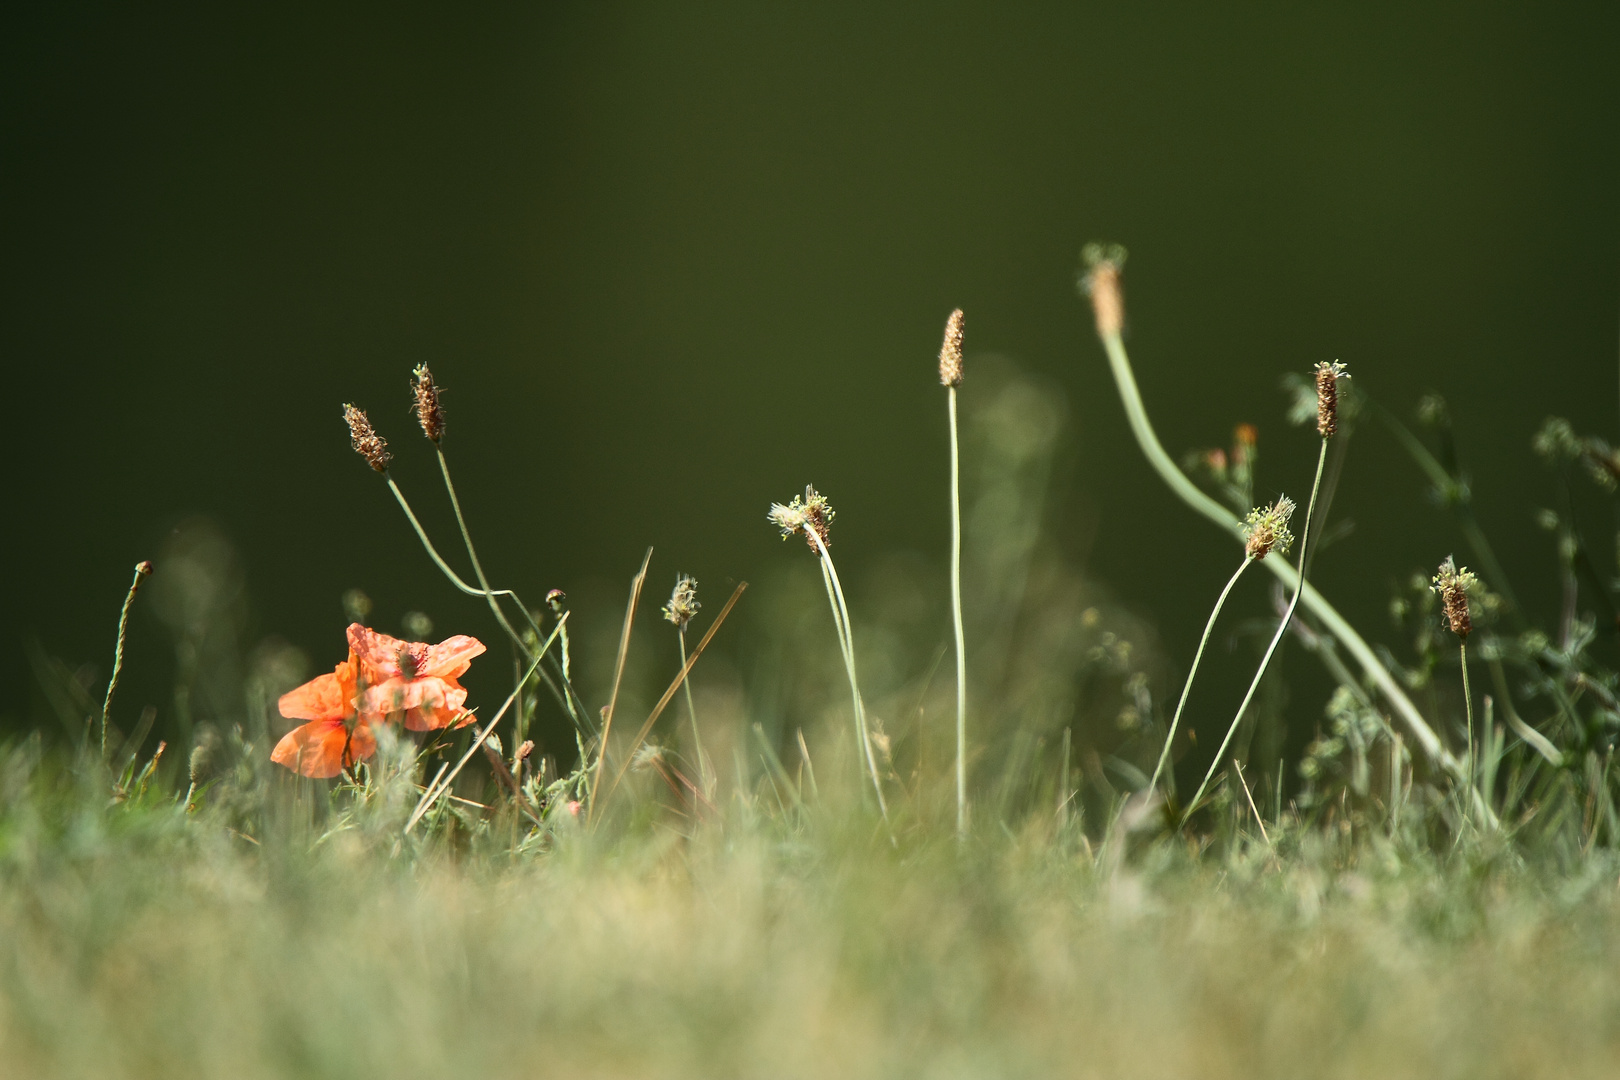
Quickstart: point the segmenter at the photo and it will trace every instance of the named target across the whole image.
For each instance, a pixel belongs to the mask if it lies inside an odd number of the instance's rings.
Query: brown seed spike
[[[949,387],[959,387],[963,379],[963,357],[962,348],[964,332],[964,312],[958,307],[950,315],[946,324],[942,346],[939,357],[939,374],[941,385]]]
[[[436,445],[440,443],[444,433],[444,416],[440,398],[440,389],[434,381],[427,364],[422,363],[412,371],[412,386],[414,398],[414,411],[425,435]]]
[[[1316,383],[1318,411],[1317,425],[1320,436],[1325,439],[1333,437],[1337,430],[1338,404],[1337,383],[1339,379],[1349,377],[1342,362],[1319,362],[1314,369]]]
[[[344,404],[344,420],[348,424],[353,449],[377,472],[386,473],[391,459],[385,440],[375,432],[365,412],[352,404]]]
[[[1453,556],[1449,556],[1440,566],[1437,574],[1433,579],[1432,588],[1442,599],[1443,611],[1452,632],[1466,641],[1472,630],[1471,615],[1468,598],[1468,591],[1477,584],[1478,578],[1465,567],[1457,568]]]

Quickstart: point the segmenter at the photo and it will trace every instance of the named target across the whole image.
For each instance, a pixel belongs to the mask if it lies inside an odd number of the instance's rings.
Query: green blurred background
[[[29,684],[24,641],[105,675],[129,569],[207,522],[240,554],[239,641],[284,638],[322,667],[342,657],[343,590],[369,593],[377,626],[398,632],[404,611],[428,611],[438,631],[497,636],[487,612],[436,577],[382,485],[348,450],[339,403],[363,404],[399,453],[395,472],[447,549],[454,546],[431,456],[407,415],[406,374],[425,360],[449,389],[449,452],[492,576],[538,597],[560,586],[583,612],[612,614],[646,546],[657,547],[649,592],[661,599],[677,569],[696,573],[715,608],[728,584],[810,565],[803,548],[775,541],[764,509],[813,481],[838,507],[837,553],[846,582],[871,574],[885,552],[916,550],[944,583],[946,430],[933,359],[949,308],[968,310],[969,398],[976,355],[1002,353],[1067,397],[1071,425],[1055,473],[1048,529],[1069,560],[1158,628],[1168,672],[1180,673],[1236,550],[1170,497],[1136,452],[1073,280],[1080,245],[1097,237],[1127,244],[1130,341],[1147,403],[1172,453],[1224,443],[1239,420],[1261,429],[1260,495],[1308,490],[1314,438],[1284,424],[1279,376],[1339,357],[1364,389],[1406,414],[1425,390],[1447,395],[1483,519],[1531,612],[1546,618],[1559,601],[1551,538],[1532,522],[1553,489],[1527,442],[1548,413],[1612,436],[1620,407],[1620,9],[1610,5],[1266,5],[1218,15],[1208,5],[528,5],[474,11],[422,4],[117,7],[65,3],[9,13],[0,43],[8,460],[0,682]],[[1352,452],[1334,514],[1356,527],[1317,568],[1318,582],[1372,638],[1387,637],[1389,585],[1464,545],[1393,441],[1369,425]],[[152,609],[137,608],[122,712],[169,703],[176,651]],[[757,592],[723,655],[740,664],[772,603]],[[1212,695],[1236,692],[1248,662],[1212,674]],[[28,723],[35,704],[16,692],[0,708],[10,724]],[[475,696],[500,693],[497,666],[472,674]],[[1318,696],[1291,723],[1314,723]],[[1264,609],[1256,586],[1239,610]]]

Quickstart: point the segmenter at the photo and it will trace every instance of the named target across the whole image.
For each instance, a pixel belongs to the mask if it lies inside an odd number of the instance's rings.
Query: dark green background
[[[886,549],[944,550],[943,403],[931,369],[943,318],[954,304],[967,308],[970,373],[974,351],[1002,352],[1067,389],[1074,423],[1051,527],[1074,559],[1157,625],[1179,671],[1235,551],[1167,495],[1135,450],[1072,279],[1081,243],[1099,237],[1127,243],[1131,342],[1145,396],[1172,452],[1224,441],[1236,420],[1261,425],[1263,494],[1308,489],[1313,439],[1281,423],[1280,373],[1341,357],[1364,389],[1405,410],[1429,388],[1449,396],[1484,518],[1534,613],[1557,605],[1551,541],[1530,519],[1551,488],[1526,443],[1549,412],[1603,435],[1616,431],[1620,276],[1620,20],[1613,5],[1266,6],[1215,16],[1206,5],[521,6],[472,12],[431,5],[120,8],[62,4],[7,16],[3,49],[6,504],[0,683],[26,685],[25,636],[61,657],[105,666],[129,570],[189,514],[208,514],[243,551],[255,637],[281,634],[325,664],[340,657],[341,590],[366,588],[385,628],[417,606],[451,629],[495,636],[486,614],[436,579],[382,487],[346,448],[338,403],[365,404],[401,453],[397,473],[442,534],[448,521],[404,406],[406,372],[426,359],[450,388],[451,448],[488,564],[534,596],[561,585],[584,606],[615,604],[644,547],[656,544],[655,591],[687,569],[713,590],[805,553],[776,543],[762,516],[810,480],[833,497],[846,581]],[[1463,545],[1388,437],[1359,435],[1336,510],[1358,527],[1318,569],[1319,582],[1375,638],[1386,631],[1387,584]],[[126,710],[166,699],[170,648],[149,615],[137,612]]]

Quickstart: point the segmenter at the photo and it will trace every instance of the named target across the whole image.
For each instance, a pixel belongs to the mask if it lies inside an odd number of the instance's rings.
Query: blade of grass
[[[604,711],[602,729],[586,815],[588,824],[594,820],[597,802],[597,791],[608,750],[608,744],[614,712],[625,666],[635,613],[646,577],[653,549],[649,547],[639,570],[632,581],[631,592],[621,633],[609,703]]]

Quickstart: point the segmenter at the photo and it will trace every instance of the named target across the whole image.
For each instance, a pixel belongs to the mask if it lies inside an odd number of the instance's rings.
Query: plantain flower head
[[[677,625],[683,633],[693,617],[702,606],[696,596],[697,580],[683,573],[679,577],[669,600],[662,610],[665,620]]]
[[[1472,630],[1472,625],[1468,593],[1478,585],[1478,578],[1465,567],[1457,567],[1453,557],[1448,555],[1447,559],[1441,564],[1430,588],[1441,597],[1444,614],[1452,632],[1466,641]]]
[[[1336,360],[1332,362],[1320,362],[1315,365],[1314,372],[1317,396],[1317,423],[1319,434],[1324,439],[1333,437],[1337,429],[1338,402],[1337,383],[1339,379],[1350,377],[1343,363]]]
[[[441,388],[437,386],[427,364],[423,363],[417,366],[412,373],[413,410],[424,433],[435,445],[439,444],[444,434],[444,415],[440,398]]]
[[[1091,242],[1084,247],[1081,254],[1085,268],[1079,282],[1083,294],[1090,298],[1094,308],[1097,330],[1100,336],[1117,335],[1122,331],[1124,320],[1124,305],[1120,277],[1128,253],[1122,245]]]
[[[349,428],[352,447],[376,472],[385,473],[391,460],[386,441],[374,430],[365,412],[352,404],[344,404],[344,419]]]
[[[1246,553],[1255,560],[1262,560],[1274,550],[1285,554],[1291,546],[1294,539],[1288,525],[1296,506],[1293,500],[1285,496],[1281,496],[1270,506],[1251,510],[1247,516],[1244,526],[1246,537]]]
[[[939,375],[941,385],[954,388],[961,385],[963,377],[963,360],[964,312],[958,307],[950,314],[945,328],[942,346],[939,357]]]
[[[783,540],[802,531],[811,550],[818,550],[817,538],[823,547],[830,545],[830,526],[836,515],[826,499],[811,486],[807,486],[804,496],[795,496],[789,505],[773,503],[768,513],[768,521],[781,530]]]

